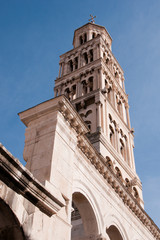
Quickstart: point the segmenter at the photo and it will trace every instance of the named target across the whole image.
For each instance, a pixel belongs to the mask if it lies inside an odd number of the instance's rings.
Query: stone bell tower
[[[93,23],[88,23],[74,31],[73,49],[60,56],[60,64],[59,75],[55,82],[55,86],[54,90],[55,96],[64,95],[69,99],[89,129],[87,136],[92,144],[101,155],[106,158],[107,165],[112,169],[116,163],[116,175],[120,180],[125,175],[124,184],[130,189],[132,189],[134,195],[143,208],[142,185],[136,173],[133,150],[134,146],[134,140],[133,129],[131,128],[129,114],[128,96],[125,91],[124,80],[124,73],[121,67],[111,51],[112,38],[104,27]]]

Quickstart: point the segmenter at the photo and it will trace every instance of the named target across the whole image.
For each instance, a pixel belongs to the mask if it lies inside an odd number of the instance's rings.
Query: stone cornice
[[[115,174],[106,164],[105,158],[99,155],[99,153],[94,149],[92,145],[89,141],[86,136],[79,136],[78,139],[78,145],[79,149],[83,152],[91,163],[103,177],[119,196],[127,207],[131,210],[146,227],[152,234],[157,240],[159,240],[160,238],[160,231],[159,229],[153,221],[147,214],[144,210],[136,200],[126,188],[121,181],[117,178]]]
[[[69,103],[69,101],[65,96],[61,95],[61,96],[49,100],[35,106],[20,113],[19,114],[21,121],[27,126],[33,121],[36,119],[53,112],[56,111],[60,111],[67,121],[70,123],[71,127],[75,129],[78,135],[79,134],[84,134],[88,132],[89,130],[82,119],[79,115],[75,110],[73,106]]]
[[[51,193],[47,191],[43,185],[37,180],[36,180],[30,172],[19,162],[19,160],[12,156],[12,154],[0,143],[0,180],[2,180],[7,186],[23,196],[27,199],[43,212],[49,216],[53,216],[52,215],[57,213],[61,208],[65,206],[64,203],[61,202],[54,197]]]
[[[68,99],[64,96],[60,96],[59,98],[61,98],[59,102],[59,110],[67,121],[68,121],[71,127],[76,131],[78,135],[83,135],[90,131],[89,130],[87,126],[85,124],[83,120],[75,110],[71,104],[70,103]]]

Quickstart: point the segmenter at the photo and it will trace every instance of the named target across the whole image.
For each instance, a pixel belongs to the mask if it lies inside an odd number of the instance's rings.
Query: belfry
[[[112,39],[104,27],[92,23],[88,23],[75,31],[73,42],[74,49],[60,56],[60,65],[59,76],[55,82],[55,96],[64,95],[67,97],[81,117],[89,129],[87,136],[91,143],[102,156],[106,159],[106,163],[112,168],[115,167],[115,171],[117,176],[130,190],[143,208],[142,185],[136,173],[133,150],[134,144],[133,137],[133,130],[130,125],[129,112],[128,97],[125,92],[124,81],[124,74],[122,69],[113,54],[111,50]]]
[[[134,131],[130,123],[128,97],[125,91],[124,72],[112,52],[112,39],[105,27],[94,24],[94,17],[90,16],[92,21],[75,30],[73,40],[73,49],[61,55],[59,65],[59,74],[55,81],[54,93],[55,97],[19,113],[20,118],[26,127],[24,152],[23,156],[26,163],[25,167],[0,144],[0,169],[2,173],[0,177],[0,239],[56,240],[160,240],[160,231],[154,222],[145,212],[142,191],[142,184],[136,172],[133,149],[134,145]]]

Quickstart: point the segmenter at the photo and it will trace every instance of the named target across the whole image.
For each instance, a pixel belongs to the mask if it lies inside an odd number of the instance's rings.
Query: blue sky
[[[20,121],[17,113],[53,97],[53,93],[54,81],[58,75],[58,68],[59,56],[72,48],[73,33],[75,29],[87,23],[90,14],[97,15],[96,23],[106,27],[113,40],[112,49],[113,53],[124,70],[126,91],[129,96],[131,123],[135,130],[135,149],[134,149],[137,172],[143,184],[143,192],[145,205],[145,209],[158,226],[160,226],[160,152],[160,127],[159,123],[160,115],[159,93],[160,85],[160,1],[156,0],[152,1],[146,0],[95,0],[67,1],[63,0],[59,1],[47,0],[0,0],[0,101],[1,105],[0,110],[0,141],[12,154],[23,162],[23,154],[25,126]]]

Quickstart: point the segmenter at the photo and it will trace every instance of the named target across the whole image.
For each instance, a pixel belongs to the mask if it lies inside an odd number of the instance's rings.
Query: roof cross
[[[92,17],[94,16],[90,14],[91,19],[87,20],[91,22],[91,23],[95,23],[94,17],[95,19],[96,17],[97,16]]]

